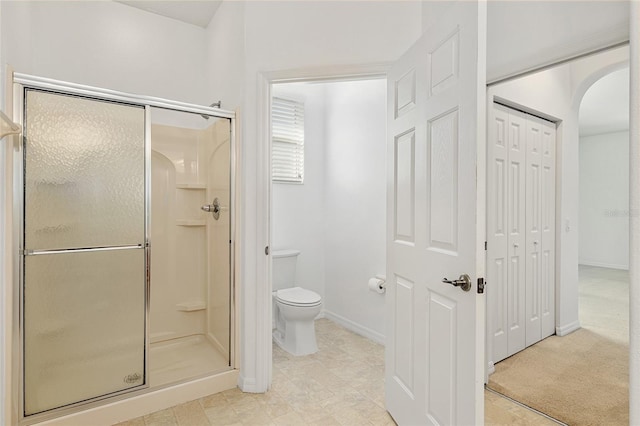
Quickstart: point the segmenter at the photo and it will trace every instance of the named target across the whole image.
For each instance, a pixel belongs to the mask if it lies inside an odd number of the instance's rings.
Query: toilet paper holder
[[[373,278],[369,278],[368,285],[369,289],[378,293],[381,294],[385,293],[386,289],[386,276],[378,274]]]

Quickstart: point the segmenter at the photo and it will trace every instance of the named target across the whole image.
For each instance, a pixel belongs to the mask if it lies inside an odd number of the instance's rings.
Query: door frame
[[[640,424],[640,314],[638,310],[640,306],[640,217],[637,213],[640,209],[640,118],[640,56],[640,2],[631,1],[629,14],[630,26],[629,36],[630,40],[629,54],[630,58],[630,153],[630,210],[637,214],[630,215],[630,290],[630,367],[629,400],[630,412],[629,420],[630,424]]]
[[[383,62],[369,64],[277,70],[258,74],[257,103],[257,178],[257,211],[264,213],[257,215],[257,231],[258,241],[265,241],[266,247],[258,244],[255,248],[257,261],[256,275],[263,284],[257,286],[255,311],[245,309],[243,317],[248,324],[256,324],[256,349],[255,353],[256,375],[254,384],[241,381],[241,387],[244,391],[257,392],[270,389],[272,381],[272,294],[271,254],[267,254],[266,248],[271,246],[272,212],[271,199],[272,195],[271,168],[271,108],[272,88],[274,84],[301,82],[318,82],[347,81],[386,78],[387,72],[392,64]]]

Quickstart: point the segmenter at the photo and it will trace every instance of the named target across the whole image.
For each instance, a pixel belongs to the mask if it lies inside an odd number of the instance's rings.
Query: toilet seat
[[[276,300],[284,304],[292,306],[316,306],[321,304],[321,296],[314,292],[300,287],[292,287],[294,288],[281,289],[276,292]]]

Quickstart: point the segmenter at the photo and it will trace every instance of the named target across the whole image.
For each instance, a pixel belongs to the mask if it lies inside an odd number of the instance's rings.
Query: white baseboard
[[[617,264],[601,262],[581,259],[579,259],[579,265],[581,265],[599,267],[624,270],[629,270],[629,265]]]
[[[578,320],[563,326],[557,326],[556,329],[556,335],[561,336],[565,336],[581,328],[580,324]]]
[[[489,361],[487,367],[487,377],[494,373],[495,371],[495,363],[494,365],[493,361]]]
[[[323,317],[331,320],[341,325],[349,330],[383,345],[385,345],[385,336],[379,333],[359,324],[340,315],[329,311],[325,310],[321,313],[322,317]]]
[[[244,377],[241,372],[238,377],[238,386],[243,392],[252,393],[262,393],[257,390],[256,382],[256,378],[250,378]]]

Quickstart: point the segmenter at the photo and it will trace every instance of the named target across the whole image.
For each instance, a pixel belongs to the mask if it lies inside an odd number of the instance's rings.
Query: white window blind
[[[287,182],[302,183],[304,178],[304,104],[300,102],[281,98],[273,97],[272,102],[272,180],[278,182]]]

